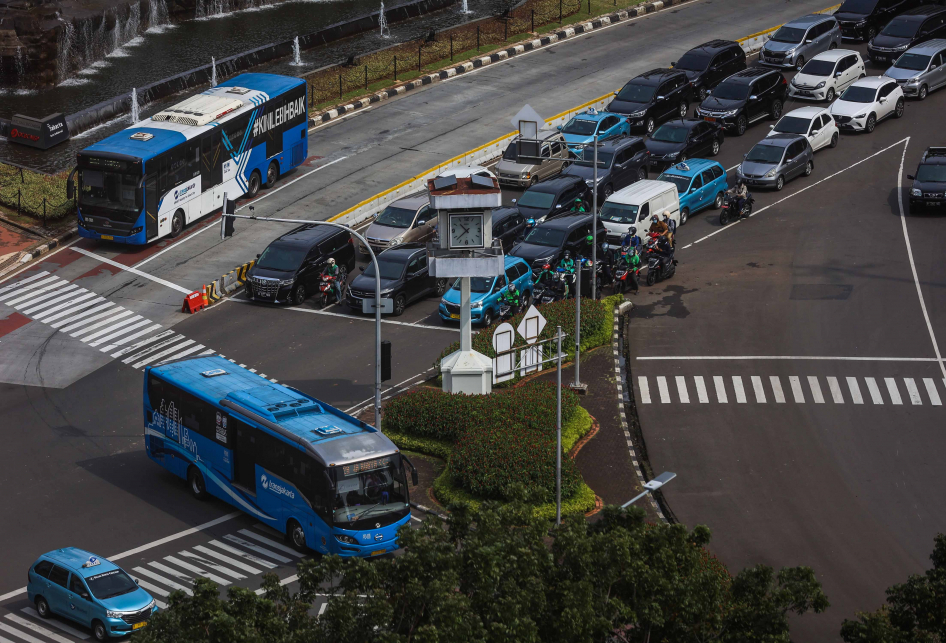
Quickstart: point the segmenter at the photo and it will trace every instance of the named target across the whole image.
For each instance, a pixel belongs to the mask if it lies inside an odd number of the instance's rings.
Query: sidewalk
[[[9,262],[17,258],[20,252],[25,251],[42,238],[28,233],[13,226],[0,223],[0,270]]]

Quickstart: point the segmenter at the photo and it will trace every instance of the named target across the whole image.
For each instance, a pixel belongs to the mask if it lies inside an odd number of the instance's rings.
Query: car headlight
[[[640,118],[644,116],[646,111],[647,110],[642,110],[640,111],[639,111],[628,114],[628,117],[633,118]]]
[[[862,27],[866,25],[867,24],[867,20],[860,20],[855,23],[855,26],[860,27]]]
[[[796,79],[797,78],[793,77],[790,82],[790,85],[797,87]]]
[[[389,243],[391,247],[402,243],[404,238],[400,237],[396,237],[392,239],[391,239]]]
[[[481,309],[483,305],[483,301],[479,300],[471,303],[471,309]]]
[[[546,264],[551,262],[553,256],[549,256],[544,258],[538,258],[532,262],[534,266],[538,266],[540,267]]]
[[[106,610],[106,614],[107,618],[112,618],[117,619],[122,618],[123,614],[123,612],[108,610]]]
[[[917,197],[921,197],[922,193],[920,189],[914,188],[911,191],[911,196]]]
[[[335,534],[335,537],[339,542],[352,545],[358,545],[358,541],[354,538],[350,536],[342,534]]]
[[[907,49],[911,45],[907,44],[903,44],[893,48],[891,48],[895,51],[903,51]]]
[[[531,179],[532,175],[531,176],[531,172],[524,172],[523,174],[522,172],[521,178],[526,180]]]
[[[855,119],[861,119],[866,117],[867,115],[867,113],[866,112],[857,115],[852,118]]]
[[[738,111],[739,110],[731,110],[721,114],[722,117],[730,117],[735,116]]]
[[[393,289],[389,289],[387,290],[382,290],[379,294],[383,297],[390,297],[393,292]]]
[[[278,283],[279,286],[288,286],[293,284],[295,280],[294,276],[293,278],[288,279],[284,280],[279,280]]]
[[[909,79],[907,82],[908,85],[916,85],[920,83],[920,78],[918,77],[914,77],[916,78]]]
[[[816,89],[820,89],[824,87],[826,84],[826,82],[825,81],[821,81],[816,87]]]
[[[765,175],[765,177],[770,178],[774,177],[775,176],[777,172],[777,168],[773,168],[772,170],[768,171]]]

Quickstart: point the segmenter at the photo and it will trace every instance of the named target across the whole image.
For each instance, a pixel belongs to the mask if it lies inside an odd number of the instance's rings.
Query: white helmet
[[[335,259],[330,257],[327,261],[328,264],[333,266],[336,262]]]

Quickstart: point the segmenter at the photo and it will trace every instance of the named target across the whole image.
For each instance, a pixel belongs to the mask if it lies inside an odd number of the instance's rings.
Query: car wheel
[[[170,236],[174,238],[178,237],[182,232],[185,226],[184,214],[182,210],[179,210],[172,216]]]
[[[705,100],[707,98],[708,94],[708,89],[704,86],[698,90],[698,97],[701,102]]]
[[[245,196],[249,198],[255,197],[259,192],[261,185],[261,178],[258,171],[254,170],[251,175],[248,181],[248,189]]]
[[[784,177],[780,174],[777,178],[775,185],[775,190],[780,192],[783,188],[785,183]]]
[[[393,308],[393,315],[398,316],[402,315],[406,308],[406,298],[404,294],[400,294],[394,299]]]
[[[724,201],[724,196],[723,192],[719,192],[716,196],[713,207],[718,210],[721,209]]]
[[[305,302],[307,295],[304,284],[298,284],[292,293],[291,300],[293,304],[297,306],[301,306]]]
[[[680,210],[680,220],[679,225],[681,226],[685,225],[687,221],[689,216],[689,212],[688,208],[684,208]]]
[[[655,121],[653,117],[648,117],[645,123],[645,127],[647,134],[652,134],[655,129]]]
[[[804,66],[805,62],[804,56],[799,56],[797,60],[796,61],[796,69],[800,71]]]
[[[307,548],[305,534],[304,530],[300,524],[294,519],[290,519],[287,525],[287,535],[294,549],[301,552],[307,552]]]
[[[833,42],[832,42],[829,47],[829,50],[833,50],[837,48],[837,43]]]
[[[279,176],[279,171],[278,164],[275,160],[269,166],[266,177],[266,188],[272,188],[275,184]]]
[[[37,596],[35,602],[36,610],[40,617],[45,619],[50,617],[50,613],[49,606],[47,600],[41,596]]]
[[[613,194],[613,189],[612,185],[608,184],[609,185],[606,185],[603,191],[603,195],[605,200]]]
[[[813,162],[809,160],[805,167],[804,174],[807,177],[811,175],[813,171]]]
[[[714,156],[718,155],[720,148],[720,143],[718,139],[714,139],[714,140],[712,144],[710,155]]]
[[[447,279],[438,279],[436,282],[436,295],[441,298],[445,293],[447,291],[448,281]]]
[[[678,114],[681,119],[686,118],[688,110],[688,105],[685,101],[681,101],[678,107]]]
[[[928,88],[926,85],[922,85],[919,90],[917,97],[919,101],[925,100],[928,94]]]
[[[865,126],[865,130],[867,133],[871,133],[874,131],[876,124],[876,118],[874,114],[870,114],[866,122]]]
[[[536,176],[532,176],[534,177],[531,177],[529,185],[530,187],[536,185],[538,182],[538,177]]]
[[[828,102],[833,102],[836,96],[836,93],[833,87],[828,89],[826,93],[825,100]]]
[[[780,118],[782,111],[782,102],[777,99],[772,102],[770,113],[770,115],[773,120],[777,120]]]
[[[188,470],[188,486],[191,493],[197,500],[205,500],[208,496],[204,479],[201,473],[196,466],[191,466]]]
[[[108,633],[106,627],[101,621],[95,620],[92,624],[92,632],[95,640],[100,642],[107,641],[108,637]]]
[[[741,136],[745,133],[748,124],[745,115],[740,115],[736,121],[736,135]]]
[[[896,118],[901,118],[904,113],[904,102],[903,98],[899,98],[896,104],[894,114]]]
[[[482,323],[484,327],[488,327],[492,325],[493,319],[491,311],[487,309],[484,312],[482,318]]]
[[[836,132],[832,135],[831,143],[830,141],[830,147],[832,148],[836,148],[838,144],[839,140],[839,134],[840,133]]]
[[[637,175],[637,180],[639,181],[648,179],[647,178],[647,172],[645,168],[641,166],[638,170]]]

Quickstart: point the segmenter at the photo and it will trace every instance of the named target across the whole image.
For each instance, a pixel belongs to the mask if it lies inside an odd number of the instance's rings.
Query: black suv
[[[554,267],[558,264],[561,254],[566,250],[572,251],[573,258],[579,253],[591,257],[591,251],[587,243],[587,237],[591,235],[593,224],[591,215],[583,213],[571,213],[538,225],[513,247],[509,254],[521,258],[530,263],[534,272],[541,269],[544,264],[549,263]],[[597,230],[599,244],[604,243],[608,232],[604,225],[599,223]]]
[[[737,72],[747,68],[746,55],[739,42],[717,39],[702,44],[685,53],[678,61],[670,63],[672,68],[683,71],[694,88],[695,97],[700,101],[705,100],[711,89],[724,79]]]
[[[599,207],[612,193],[630,184],[647,178],[647,169],[648,153],[643,139],[639,137],[623,137],[617,139],[613,139],[599,145],[598,152],[598,203]],[[580,157],[562,172],[562,176],[573,176],[581,178],[590,190],[594,181],[594,145],[589,145],[584,148]]]
[[[685,72],[681,70],[663,69],[656,69],[644,73],[632,79],[619,91],[615,93],[615,99],[605,108],[608,112],[625,115],[632,130],[644,130],[649,134],[661,123],[671,118],[686,116],[692,97],[692,87]]]
[[[492,214],[492,236],[493,240],[500,240],[504,252],[508,252],[511,247],[523,233],[526,223],[525,219],[516,207],[503,207],[493,209]]]
[[[551,218],[572,210],[576,200],[580,200],[586,208],[590,208],[591,198],[590,190],[584,180],[571,176],[561,176],[538,183],[530,187],[517,199],[512,200],[525,219],[531,219],[539,222],[547,218]]]
[[[387,249],[377,256],[381,279],[381,297],[393,299],[393,316],[399,316],[404,312],[408,304],[431,294],[442,296],[447,290],[447,279],[438,279],[431,276],[429,272],[426,245],[409,243]],[[361,312],[363,299],[374,299],[376,282],[373,263],[369,263],[362,273],[353,279],[346,294],[346,304],[356,312]]]
[[[702,103],[696,111],[696,115],[706,121],[713,122],[732,130],[737,135],[743,135],[749,124],[767,117],[778,120],[782,113],[782,108],[788,94],[787,81],[779,71],[760,67],[754,67],[737,72],[720,83]]]
[[[659,171],[690,158],[716,156],[719,152],[724,140],[724,132],[720,124],[697,119],[681,119],[667,122],[655,131],[647,140],[645,144],[650,153],[649,164],[654,170]]]
[[[895,16],[900,13],[920,5],[923,0],[845,0],[834,14],[841,28],[842,38],[868,41],[872,40],[883,27]]]
[[[905,12],[894,18],[884,27],[882,31],[869,42],[867,50],[871,61],[886,66],[893,62],[904,52],[915,45],[936,38],[942,38],[946,32],[946,7],[931,5],[925,5]]]
[[[329,226],[305,224],[296,228],[273,241],[257,258],[255,264],[248,270],[245,286],[247,298],[261,302],[302,304],[309,295],[315,293],[321,273],[329,258],[334,258],[340,269],[351,272],[355,265],[355,250],[350,232]]]
[[[908,175],[908,179],[913,181],[910,197],[910,213],[930,207],[940,207],[946,204],[946,147],[930,147],[924,153],[915,175]]]

